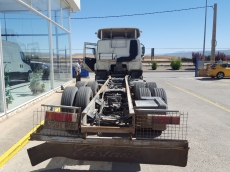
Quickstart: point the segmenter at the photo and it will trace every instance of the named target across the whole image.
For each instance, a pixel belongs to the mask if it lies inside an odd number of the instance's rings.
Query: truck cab
[[[84,66],[87,70],[95,72],[95,79],[106,79],[109,75],[113,77],[124,77],[125,75],[129,75],[133,78],[138,78],[142,77],[142,65],[141,60],[144,54],[144,47],[141,47],[141,44],[138,38],[140,37],[140,30],[137,28],[106,28],[102,29],[99,29],[97,33],[98,41],[97,43],[92,43],[84,42],[84,51],[83,55],[84,59]],[[88,55],[86,51],[91,49],[92,55]]]

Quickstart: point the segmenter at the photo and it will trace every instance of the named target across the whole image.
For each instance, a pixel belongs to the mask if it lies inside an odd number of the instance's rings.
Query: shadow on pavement
[[[186,68],[184,69],[182,70],[190,70],[195,72],[195,68]]]
[[[194,71],[195,73],[195,69],[193,68],[184,68],[177,70],[171,69],[173,68],[169,68],[164,70],[175,71]]]
[[[229,77],[227,78],[228,77],[220,79],[208,77],[203,77],[205,78],[197,78],[197,80],[202,81],[217,81],[230,79]]]
[[[48,165],[47,164],[46,168],[33,171],[34,172],[67,172],[71,171],[78,172],[88,171],[92,172],[109,171],[118,171],[125,172],[132,171],[134,172],[141,171],[140,164],[113,162],[106,162],[90,161],[72,160],[73,159],[62,158],[56,157],[58,158],[52,158]],[[65,168],[67,169],[62,169]]]
[[[198,78],[195,80],[204,81],[214,81],[219,79],[208,77],[204,77],[206,78]]]

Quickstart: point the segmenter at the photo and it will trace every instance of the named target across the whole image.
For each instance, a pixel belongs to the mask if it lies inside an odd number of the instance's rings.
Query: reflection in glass
[[[2,84],[0,84],[0,116],[3,115],[4,110],[3,95],[3,91]],[[2,62],[2,48],[1,50],[2,45],[2,41],[0,38],[0,65]],[[0,76],[3,76],[3,73],[1,73],[5,71],[1,70],[0,72]],[[1,35],[1,31],[0,29],[0,33]],[[1,29],[1,24],[0,27]],[[1,18],[1,14],[0,16]]]
[[[69,13],[68,9],[63,8],[62,10],[63,18],[63,27],[68,30],[69,30]]]
[[[60,0],[51,0],[51,19],[57,23],[57,24],[62,25],[61,20],[61,9]]]
[[[6,68],[9,72],[9,83],[10,87],[7,89],[12,93],[13,101],[8,106],[8,110],[16,107],[42,94],[43,93],[51,90],[50,75],[52,71],[50,64],[49,34],[48,21],[30,10],[14,0],[0,0],[0,18],[2,42],[3,52],[3,63],[8,66]],[[52,29],[52,40],[53,48],[52,52],[54,57],[54,86],[58,87],[63,84],[72,79],[71,75],[70,56],[70,49],[69,34],[53,24]],[[61,0],[51,0],[52,19],[60,25],[63,25],[67,30],[69,27],[68,19],[69,15],[68,6],[64,1],[60,4]],[[47,16],[47,5],[48,0],[22,0],[43,14]],[[1,95],[6,93],[0,93],[0,114],[3,109]],[[63,18],[61,20],[61,5],[62,7],[62,14]]]
[[[67,5],[65,1],[62,1],[61,5],[62,9],[62,15],[63,27],[68,30],[69,30],[69,14],[70,16],[69,12],[69,8],[68,3]]]
[[[31,1],[33,0],[21,0],[24,2],[29,5],[31,5]]]
[[[55,87],[59,86],[62,84],[66,83],[66,82],[71,80],[71,69],[72,69],[70,65],[70,51],[69,38],[69,34],[64,31],[56,26],[54,24],[53,26],[53,34],[52,38],[53,46],[53,50],[54,72],[54,76],[55,84],[54,82]]]
[[[36,9],[38,11],[46,16],[48,16],[48,4],[47,0],[32,0],[32,7]]]
[[[41,93],[51,90],[49,76],[50,72],[49,69],[50,59],[48,27],[48,22],[25,7],[13,0],[8,0],[6,4],[2,3],[0,4],[4,6],[4,9],[0,7],[0,20],[2,28],[2,36],[3,58],[4,65],[6,65],[6,70],[9,71],[9,83],[10,87],[7,89],[12,93],[13,101],[8,106],[8,110],[18,106],[36,97]],[[39,82],[40,91],[33,92],[34,88],[33,87],[31,91],[31,83],[37,79],[31,75],[40,71],[41,78]],[[37,4],[35,0],[33,5]],[[46,7],[44,7],[43,13]],[[34,67],[35,65],[40,67]],[[44,88],[44,91],[40,90]],[[45,0],[44,3],[45,6]]]

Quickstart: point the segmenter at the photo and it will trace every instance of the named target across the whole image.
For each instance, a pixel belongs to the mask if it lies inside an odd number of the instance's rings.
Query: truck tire
[[[87,87],[90,87],[92,89],[93,95],[94,97],[96,95],[99,89],[98,84],[96,81],[92,81],[94,82],[89,82],[87,83]]]
[[[61,105],[68,106],[73,106],[75,103],[75,98],[77,91],[78,93],[78,88],[73,86],[71,87],[66,87],[63,92],[62,94],[61,101]],[[70,110],[65,108],[61,108],[61,111],[64,112],[70,112]]]
[[[137,100],[138,100],[140,94],[139,91],[140,93],[140,88],[145,88],[145,83],[143,82],[135,82],[134,85],[133,89],[134,93],[134,99]]]
[[[147,82],[147,86],[149,89],[151,93],[152,96],[154,94],[152,93],[154,88],[157,88],[157,84],[154,82]]]
[[[79,89],[81,87],[85,87],[87,84],[87,82],[83,81],[78,81],[75,86]]]
[[[139,88],[139,91],[138,100],[141,100],[141,97],[151,97],[151,93],[149,89],[150,88]]]
[[[152,88],[157,88],[157,84],[154,82],[147,82],[147,86],[149,89]]]
[[[166,104],[167,104],[167,98],[165,90],[162,88],[156,88],[152,89],[152,93],[151,91],[152,96],[161,97]]]
[[[83,111],[90,102],[91,101],[93,97],[93,93],[90,87],[80,87],[77,93],[75,100],[75,106],[77,107],[81,107],[81,111]]]

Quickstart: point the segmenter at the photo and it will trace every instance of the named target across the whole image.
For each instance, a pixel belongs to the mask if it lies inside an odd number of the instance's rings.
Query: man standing
[[[81,69],[80,60],[79,60],[77,61],[76,61],[74,65],[76,74],[76,82],[79,81],[81,81],[80,72],[81,74]]]

